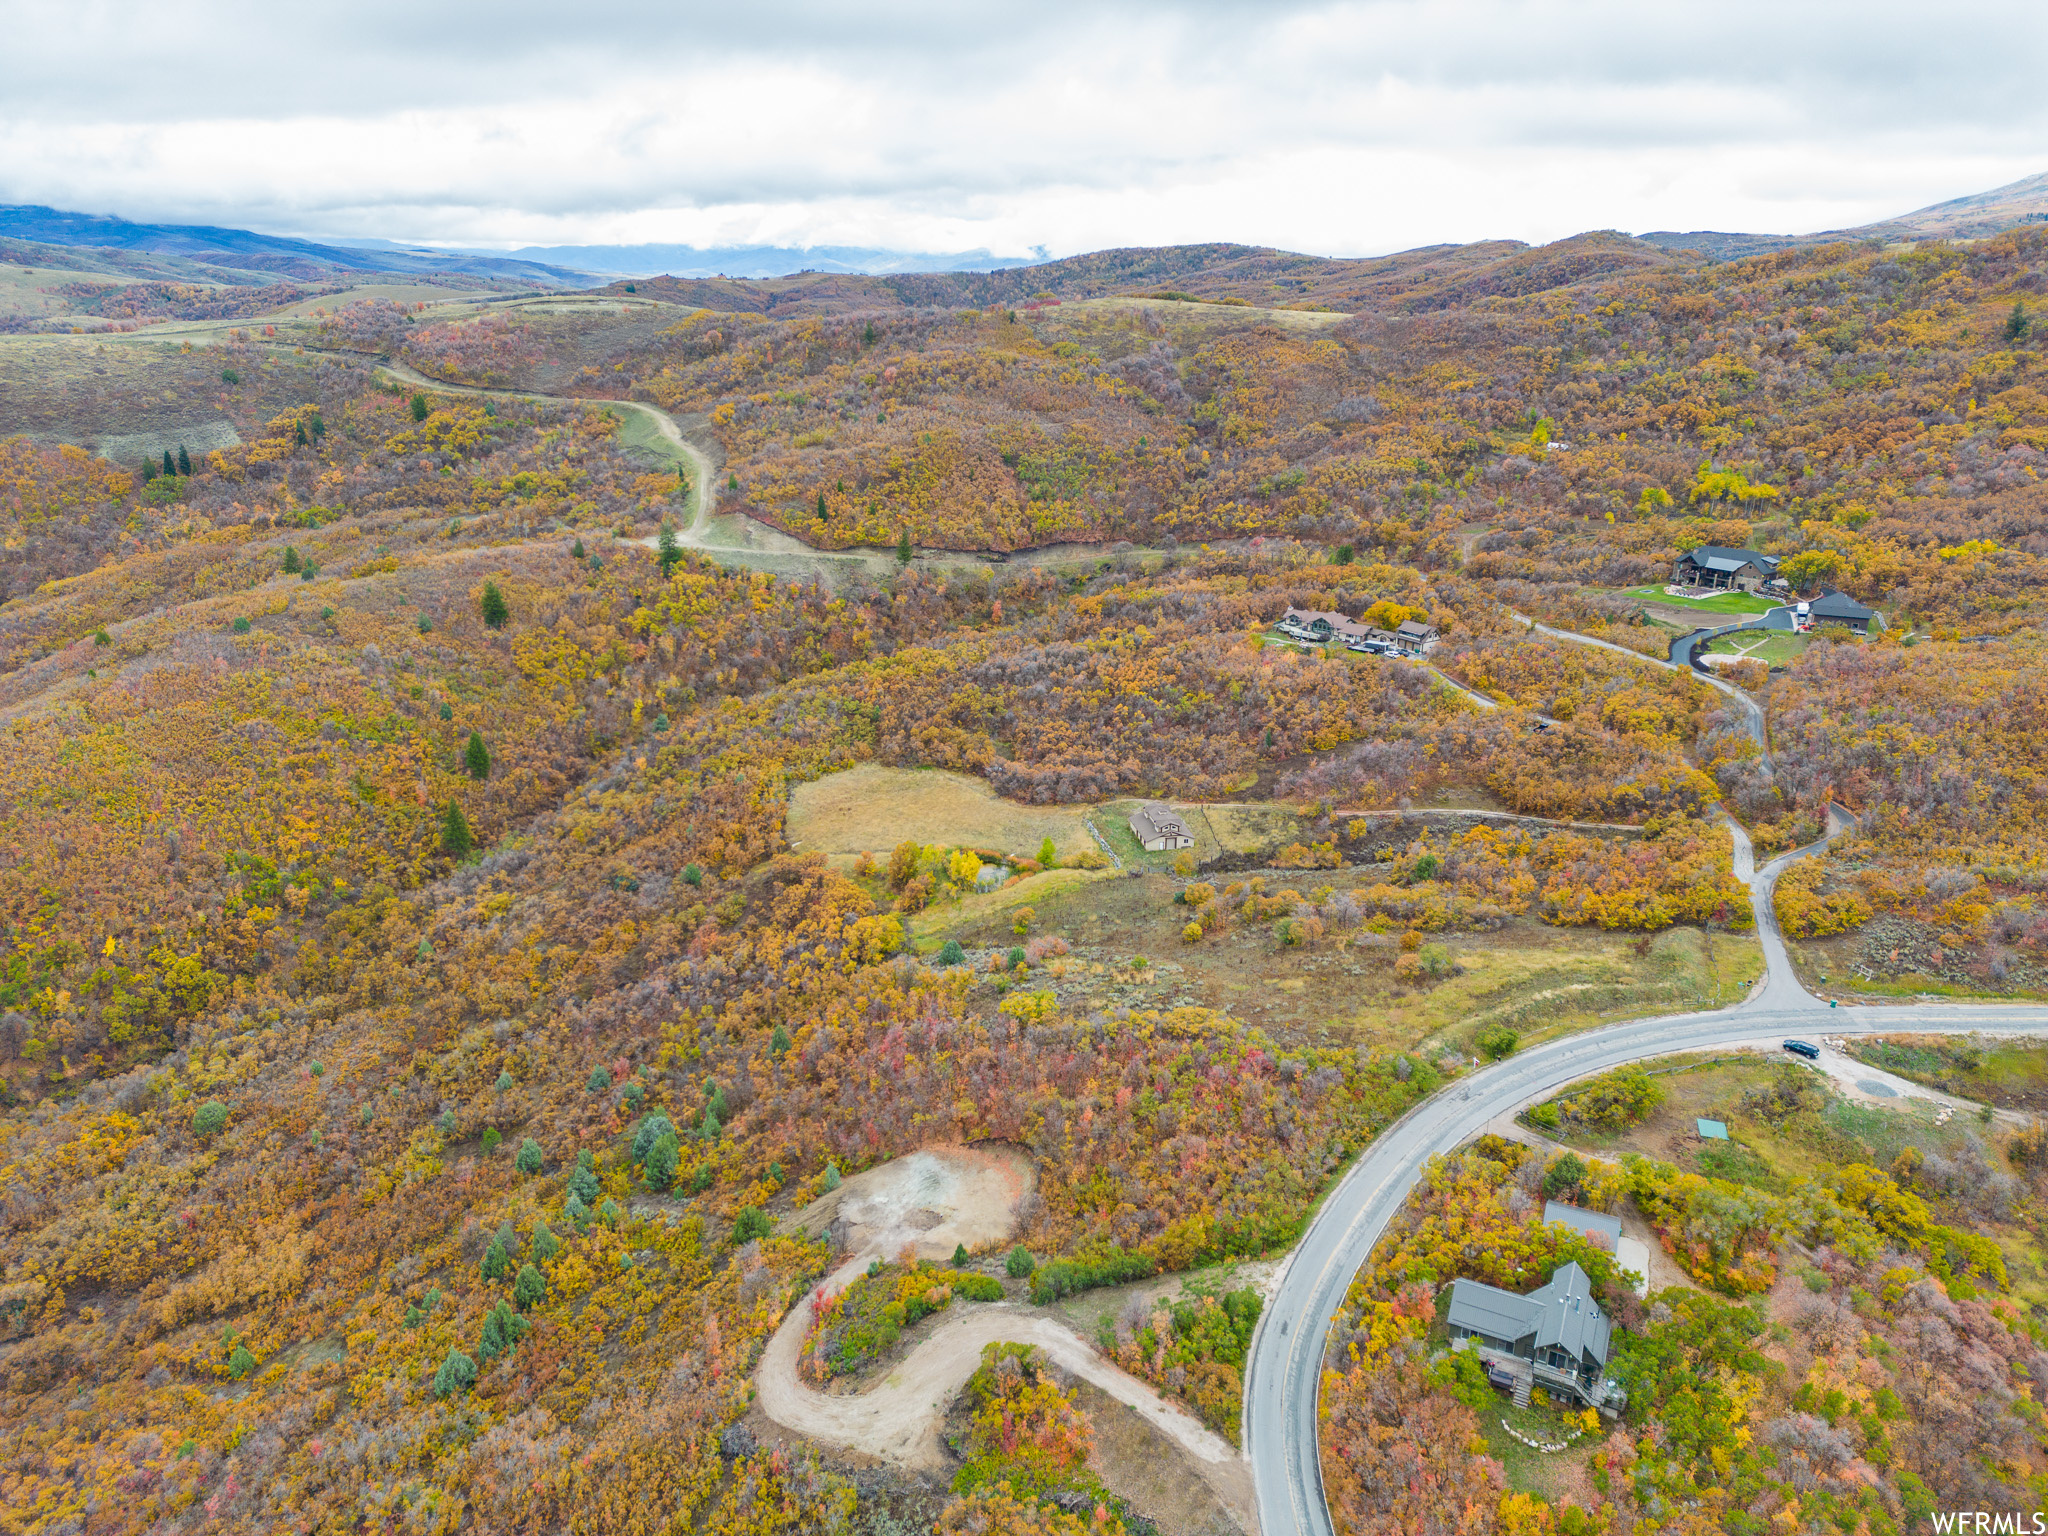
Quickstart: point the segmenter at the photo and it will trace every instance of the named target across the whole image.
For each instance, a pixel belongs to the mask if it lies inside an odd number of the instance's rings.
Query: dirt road
[[[1015,1232],[1017,1208],[1036,1186],[1036,1166],[1020,1150],[1005,1147],[931,1148],[863,1172],[785,1221],[785,1229],[837,1230],[853,1255],[783,1318],[757,1369],[758,1406],[777,1425],[811,1439],[922,1470],[940,1470],[946,1463],[937,1434],[948,1409],[981,1362],[983,1346],[995,1342],[1030,1343],[1058,1366],[1128,1406],[1187,1453],[1190,1463],[1246,1532],[1256,1530],[1250,1469],[1238,1451],[1187,1411],[1108,1362],[1072,1330],[1040,1309],[1011,1303],[953,1302],[930,1335],[909,1352],[880,1385],[854,1396],[816,1392],[802,1381],[798,1366],[817,1295],[837,1295],[876,1259],[894,1260],[908,1247],[927,1260],[949,1258],[957,1242],[979,1248],[1002,1243]]]
[[[1037,1310],[1008,1303],[977,1304],[956,1300],[937,1330],[906,1357],[880,1385],[855,1396],[829,1395],[802,1384],[797,1365],[812,1314],[808,1297],[788,1314],[771,1340],[757,1372],[758,1404],[771,1421],[807,1437],[921,1470],[940,1470],[946,1463],[937,1435],[948,1408],[980,1364],[983,1346],[997,1341],[1032,1344],[1057,1365],[1129,1406],[1188,1453],[1190,1464],[1247,1531],[1255,1530],[1250,1470],[1239,1452],[1186,1411],[1111,1364],[1068,1329]],[[865,1270],[871,1256],[863,1254],[835,1271],[819,1289],[833,1295]]]

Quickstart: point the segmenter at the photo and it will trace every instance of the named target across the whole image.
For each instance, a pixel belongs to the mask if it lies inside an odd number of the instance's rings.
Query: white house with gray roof
[[[1130,829],[1142,847],[1149,851],[1169,851],[1195,848],[1196,841],[1191,829],[1177,813],[1160,804],[1147,804],[1129,816]]]

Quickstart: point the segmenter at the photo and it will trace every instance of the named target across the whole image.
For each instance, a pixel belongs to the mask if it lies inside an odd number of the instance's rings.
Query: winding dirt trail
[[[1176,1403],[1119,1369],[1063,1323],[1039,1309],[1010,1302],[978,1303],[957,1299],[879,1384],[855,1394],[823,1393],[804,1383],[799,1369],[803,1348],[819,1300],[838,1294],[876,1259],[894,1259],[908,1247],[929,1261],[949,1257],[958,1241],[986,1248],[1013,1235],[1018,1204],[1036,1185],[1036,1167],[1019,1149],[932,1148],[851,1177],[840,1189],[790,1218],[784,1227],[838,1233],[852,1256],[784,1316],[756,1369],[757,1405],[772,1422],[809,1439],[922,1471],[941,1471],[949,1464],[938,1437],[946,1412],[980,1365],[983,1347],[996,1342],[1031,1344],[1058,1367],[1126,1405],[1172,1442],[1244,1531],[1256,1531],[1251,1470],[1239,1451]]]
[[[1057,1365],[1130,1407],[1189,1454],[1193,1468],[1248,1530],[1252,1514],[1250,1470],[1237,1450],[1147,1385],[1112,1365],[1072,1331],[1041,1311],[1011,1303],[952,1303],[937,1329],[898,1364],[882,1383],[856,1395],[817,1392],[799,1380],[798,1361],[813,1313],[809,1297],[786,1317],[770,1341],[757,1372],[758,1404],[772,1421],[806,1437],[921,1470],[939,1470],[948,1465],[937,1435],[945,1414],[981,1362],[982,1349],[991,1342],[1032,1344]],[[865,1270],[871,1255],[862,1255],[836,1270],[812,1295],[833,1295]]]

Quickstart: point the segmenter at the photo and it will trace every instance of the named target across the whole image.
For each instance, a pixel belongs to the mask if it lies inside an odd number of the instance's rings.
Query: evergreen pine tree
[[[600,1190],[595,1176],[590,1151],[586,1148],[579,1152],[576,1166],[571,1175],[568,1186],[571,1193],[587,1205],[598,1198]]]
[[[633,1161],[644,1164],[652,1147],[663,1133],[673,1133],[673,1125],[668,1116],[656,1110],[644,1117],[637,1126],[632,1148]]]
[[[515,1158],[515,1165],[522,1174],[533,1175],[539,1173],[543,1167],[545,1155],[540,1145],[531,1136],[523,1139]]]
[[[295,446],[308,446],[308,439],[303,421],[295,422]]]
[[[863,339],[864,345],[871,346],[876,342],[877,334],[874,326],[871,322],[866,325]]]
[[[672,1183],[679,1158],[679,1143],[673,1129],[664,1123],[664,1129],[650,1147],[643,1161],[649,1186],[656,1189],[668,1189]]]
[[[425,421],[430,412],[430,405],[424,393],[417,393],[411,397],[409,409],[413,418],[417,423]]]
[[[450,800],[444,808],[441,831],[441,850],[447,856],[460,858],[473,851],[475,844],[474,835],[458,802]]]
[[[471,732],[465,751],[465,763],[467,770],[473,778],[480,780],[488,778],[491,767],[491,760],[480,733]]]
[[[816,506],[816,512],[817,520],[822,524],[827,523],[829,519],[829,513],[824,493],[820,492],[817,497]]]
[[[2031,327],[2031,321],[2026,311],[2023,301],[2016,298],[2004,327],[2004,338],[2009,341],[2020,341],[2027,335]]]
[[[523,1310],[529,1308],[547,1295],[547,1281],[534,1264],[523,1265],[514,1283],[513,1300]],[[543,1227],[535,1231],[536,1251],[539,1252],[539,1235],[547,1229]],[[557,1247],[550,1232],[549,1241],[551,1252]]]
[[[506,1350],[507,1344],[499,1308],[495,1307],[487,1315],[482,1329],[477,1352],[478,1360],[488,1362]]]
[[[167,448],[162,451],[162,473],[166,476],[173,476],[176,472],[170,450]]]
[[[189,458],[186,447],[181,444],[177,453],[177,471],[182,476],[189,476],[192,472]]]
[[[281,569],[286,574],[299,574],[303,568],[303,562],[295,548],[288,546],[283,557]]]
[[[681,560],[682,554],[673,525],[665,520],[660,531],[657,550],[660,566],[664,579],[668,579],[672,574],[674,566]]]
[[[896,555],[900,565],[907,566],[912,558],[912,545],[906,528],[900,533],[896,551]]]
[[[501,1242],[494,1238],[481,1266],[481,1271],[485,1279],[498,1280],[503,1278],[509,1265],[509,1259]]]
[[[544,1221],[536,1226],[531,1238],[531,1247],[534,1259],[543,1263],[551,1261],[560,1251],[561,1244]]]
[[[481,617],[488,628],[498,629],[504,626],[509,616],[509,610],[505,600],[493,581],[486,581],[480,600]]]
[[[580,561],[586,557],[586,551],[580,536],[574,543],[571,551],[572,557]]]
[[[438,1399],[473,1388],[476,1380],[476,1364],[470,1357],[457,1348],[452,1347],[436,1372],[433,1381],[433,1392]]]

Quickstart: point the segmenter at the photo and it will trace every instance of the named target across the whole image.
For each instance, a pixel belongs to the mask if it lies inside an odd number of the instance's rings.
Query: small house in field
[[[1702,546],[1679,556],[1674,568],[1673,583],[1678,586],[1754,592],[1775,581],[1779,559],[1756,551],[1715,546]]]
[[[1424,650],[1438,638],[1438,629],[1420,620],[1408,620],[1399,625],[1393,632],[1394,639],[1402,649],[1418,653]]]
[[[1867,634],[1877,618],[1874,610],[1837,590],[1825,589],[1821,596],[1807,603],[1808,615],[1814,623],[1831,623],[1845,625],[1858,634]]]
[[[1590,1278],[1577,1263],[1562,1265],[1543,1288],[1524,1296],[1465,1278],[1454,1282],[1447,1321],[1454,1348],[1476,1349],[1492,1381],[1513,1391],[1517,1404],[1526,1405],[1534,1386],[1612,1414],[1627,1400],[1624,1390],[1604,1375],[1611,1341],[1611,1323],[1592,1295]]]
[[[1180,816],[1163,805],[1150,804],[1142,807],[1131,815],[1128,823],[1133,834],[1144,849],[1154,852],[1193,849],[1196,841],[1191,830]]]

